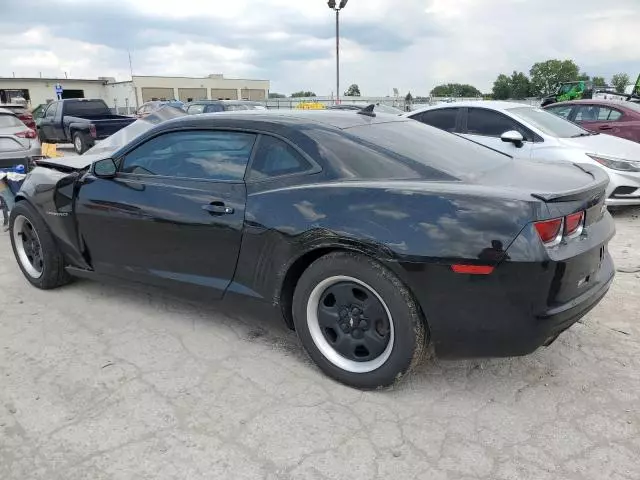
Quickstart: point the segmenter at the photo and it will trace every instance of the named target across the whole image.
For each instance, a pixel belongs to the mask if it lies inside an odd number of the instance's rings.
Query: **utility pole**
[[[340,34],[339,18],[341,10],[347,6],[348,0],[341,0],[339,6],[336,0],[328,0],[327,5],[328,3],[329,8],[335,11],[336,17],[336,90],[335,105],[340,103]]]

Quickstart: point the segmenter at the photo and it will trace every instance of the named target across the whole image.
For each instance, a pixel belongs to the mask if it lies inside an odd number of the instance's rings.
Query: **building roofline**
[[[207,76],[203,77],[181,76],[175,76],[153,75],[133,75],[133,78],[169,78],[182,79],[205,80],[222,80],[245,81],[256,81],[271,82],[267,79],[255,79],[241,78],[219,77],[209,77]]]
[[[40,77],[6,77],[0,76],[0,81],[8,80],[13,81],[65,81],[63,82],[76,81],[88,82],[101,83],[106,84],[108,80],[96,79],[68,78],[62,78]]]

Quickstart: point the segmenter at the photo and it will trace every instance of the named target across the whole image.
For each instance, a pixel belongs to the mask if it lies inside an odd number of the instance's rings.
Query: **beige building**
[[[268,98],[270,84],[269,80],[239,79],[225,78],[221,73],[199,78],[193,77],[133,76],[131,80],[117,83],[114,78],[102,77],[94,79],[16,78],[0,77],[0,102],[10,102],[18,98],[24,98],[33,107],[50,101],[56,98],[55,87],[58,82],[63,88],[63,98],[101,98],[112,108],[122,113],[132,112],[145,102],[153,100],[180,100],[184,102],[202,99],[239,99],[263,101]]]

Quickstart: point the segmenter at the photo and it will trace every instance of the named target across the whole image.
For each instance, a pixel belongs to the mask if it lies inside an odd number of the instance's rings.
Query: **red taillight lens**
[[[489,275],[494,271],[494,266],[478,265],[455,264],[451,266],[452,270],[456,273],[466,274],[485,275]]]
[[[37,136],[35,131],[30,129],[28,130],[23,132],[19,132],[15,134],[17,136],[21,138],[35,139],[36,137]]]
[[[92,138],[96,138],[97,137],[96,128],[94,124],[91,124],[89,127],[89,131]]]
[[[573,235],[577,235],[582,228],[584,220],[584,211],[570,215],[565,218],[565,235],[569,236]]]
[[[546,244],[557,244],[561,239],[561,235],[563,223],[563,218],[558,218],[560,219],[555,219],[538,222],[534,224],[540,238]]]

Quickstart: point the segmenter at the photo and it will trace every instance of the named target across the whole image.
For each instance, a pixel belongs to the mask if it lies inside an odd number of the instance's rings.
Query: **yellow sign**
[[[325,105],[319,102],[300,102],[302,103],[297,104],[295,108],[298,109],[305,109],[314,110],[325,109]]]
[[[57,145],[55,144],[43,143],[42,146],[42,154],[44,157],[53,158],[62,157],[63,153],[58,152],[57,149]]]

